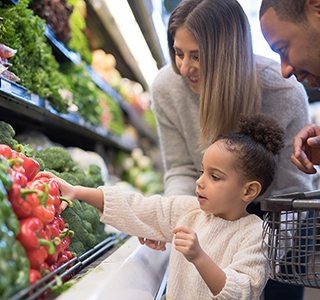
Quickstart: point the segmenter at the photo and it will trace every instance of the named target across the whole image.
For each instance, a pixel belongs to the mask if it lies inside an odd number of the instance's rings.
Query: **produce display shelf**
[[[117,243],[126,239],[129,235],[119,232],[109,237],[79,257],[76,257],[71,260],[52,272],[48,274],[34,284],[22,290],[7,300],[20,300],[24,299],[31,300],[38,299],[38,298],[57,284],[57,280],[55,276],[59,276],[63,280],[67,276],[73,274],[73,276],[77,275],[79,272],[88,266],[94,261],[105,253],[113,247]]]
[[[55,53],[55,54],[59,53],[63,55],[58,55],[61,59],[62,60],[69,60],[74,63],[76,64],[81,62],[81,57],[78,53],[68,50],[63,43],[57,40],[55,36],[55,33],[49,25],[46,25],[45,31],[45,35],[52,45]]]
[[[133,126],[142,137],[146,137],[154,144],[158,144],[158,138],[157,133],[146,124],[138,115],[122,98],[118,93],[95,72],[91,68],[90,66],[86,66],[89,68],[89,75],[91,76],[92,80],[98,87],[104,91],[116,101],[128,117]],[[53,29],[48,25],[46,25],[45,30],[45,35],[52,47],[53,53],[58,61],[62,63],[66,61],[70,61],[76,64],[82,62],[81,55],[68,49],[63,43],[56,39],[56,35]],[[107,135],[106,138],[111,140],[115,145],[119,144],[120,148],[130,151],[138,146],[128,141],[124,141],[115,136],[111,134],[107,134],[105,129],[97,127],[92,126],[91,124],[88,124],[84,127],[89,127],[91,130],[96,131],[101,135]],[[19,1],[11,0],[4,1],[7,3],[16,5]],[[76,115],[68,114],[67,119],[71,117],[72,121]],[[82,124],[86,121],[80,120],[80,123]],[[30,94],[36,98],[38,97],[36,95]],[[24,100],[28,100],[28,96]]]
[[[120,247],[105,259],[101,259],[99,263],[93,272],[88,272],[68,290],[57,297],[56,300],[68,300],[72,299],[83,300],[128,299],[161,299],[166,287],[168,274],[168,266],[171,248],[171,243],[167,244],[167,249],[164,251],[157,251],[141,244],[136,236],[130,236]]]
[[[140,116],[132,109],[112,87],[107,83],[89,66],[88,72],[92,79],[95,84],[102,90],[115,100],[122,109],[128,116],[130,121],[136,129],[140,135],[149,138],[154,144],[158,144],[158,138],[157,133],[141,120]]]
[[[26,118],[26,122],[37,122],[40,127],[47,128],[51,127],[51,130],[59,130],[62,134],[66,135],[74,134],[80,138],[86,138],[92,141],[98,141],[104,144],[116,146],[118,148],[130,151],[137,147],[137,143],[134,140],[127,137],[123,138],[112,134],[102,127],[93,126],[92,124],[86,121],[80,116],[72,112],[65,114],[58,113],[52,108],[47,100],[41,98],[37,95],[33,94],[29,94],[26,88],[16,83],[10,81],[0,76],[0,103],[1,111],[0,116],[12,124],[21,120],[21,118]]]

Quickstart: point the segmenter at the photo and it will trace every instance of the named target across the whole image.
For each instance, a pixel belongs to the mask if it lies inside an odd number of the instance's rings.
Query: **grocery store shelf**
[[[149,86],[156,74],[158,69],[156,61],[152,55],[149,47],[146,41],[127,1],[119,2],[121,1],[97,0],[88,0],[89,8],[92,12],[100,21],[105,31],[111,38],[112,42],[116,47],[122,57],[133,73],[137,81],[141,83],[145,90],[149,90]],[[121,3],[121,10],[119,6]]]
[[[127,115],[130,123],[133,125],[141,137],[146,137],[154,144],[158,144],[158,138],[157,133],[153,130],[146,124],[145,124],[141,118],[122,98],[117,92],[98,75],[95,71],[90,68],[89,70],[89,74],[95,84],[113,98]]]
[[[114,89],[100,77],[98,73],[93,70],[90,66],[87,66],[88,72],[91,77],[93,82],[102,90],[114,99],[122,109],[128,117],[128,118],[131,123],[136,129],[140,136],[148,138],[154,144],[158,144],[158,137],[155,131],[151,129],[148,125],[144,123],[134,110],[130,107]],[[77,63],[81,62],[81,58],[78,54],[73,52],[69,50],[60,42],[55,39],[55,34],[49,26],[47,26],[45,33],[48,39],[53,47],[53,51],[58,61],[64,61],[68,60],[76,64]]]
[[[87,122],[81,117],[73,113],[65,114],[58,113],[48,105],[48,101],[44,100],[33,94],[29,95],[25,88],[4,78],[0,77],[0,104],[1,110],[0,114],[1,120],[6,121],[14,127],[25,127],[38,130],[45,133],[49,136],[54,136],[54,140],[63,144],[67,144],[71,140],[76,143],[89,150],[88,147],[93,146],[94,142],[99,142],[108,146],[114,146],[123,150],[130,151],[137,147],[136,143],[133,139],[119,137],[112,134],[102,127],[96,127]]]
[[[64,44],[57,40],[55,36],[55,32],[53,31],[49,25],[46,25],[45,31],[45,35],[49,41],[52,46],[53,52],[58,62],[70,61],[76,64],[81,62],[81,56],[77,53],[74,52],[67,49]]]
[[[28,300],[41,299],[41,295],[57,284],[57,280],[55,276],[59,276],[63,280],[67,276],[72,274],[76,275],[90,265],[94,261],[95,261],[104,254],[111,249],[120,241],[124,241],[129,235],[120,232],[109,237],[79,257],[76,257],[61,266],[39,280],[34,284],[20,291],[16,294],[7,300],[19,300],[26,299]]]
[[[95,272],[91,272],[84,277],[70,289],[56,299],[61,300],[75,299],[82,300],[123,299],[138,300],[151,299],[155,299],[158,293],[163,291],[164,282],[166,282],[167,268],[169,259],[170,249],[170,243],[165,251],[161,251],[153,250],[140,244],[137,237],[130,237],[122,246],[99,265]]]

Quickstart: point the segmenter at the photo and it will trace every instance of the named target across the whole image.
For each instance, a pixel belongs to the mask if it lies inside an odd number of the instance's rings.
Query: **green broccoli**
[[[86,186],[91,187],[96,187],[104,185],[104,181],[102,177],[101,169],[98,165],[92,164],[89,167],[89,169],[85,171],[87,178],[88,181]],[[92,185],[90,185],[88,183],[89,181]],[[92,182],[93,180],[93,184]]]
[[[89,233],[93,233],[93,229],[91,223],[87,222],[89,221],[83,220],[83,224],[85,228]]]
[[[15,131],[11,125],[3,121],[0,121],[0,144],[5,144],[12,148],[13,149],[15,149],[16,145],[18,145],[18,141],[12,138],[15,136]]]
[[[67,150],[61,147],[56,146],[52,146],[47,148],[39,150],[35,155],[35,159],[40,158],[44,161],[46,169],[50,169],[54,170],[58,172],[63,172],[68,171],[73,167],[75,166],[75,163]]]
[[[83,243],[80,241],[72,241],[72,244],[71,242],[68,250],[74,253],[79,257],[80,256],[86,252],[86,248],[85,250]]]
[[[96,244],[94,236],[87,231],[80,216],[74,211],[73,206],[72,208],[68,207],[62,213],[61,211],[61,215],[65,222],[69,224],[70,230],[74,231],[74,236],[70,239],[70,243],[69,250],[73,252],[76,252],[79,257],[81,255],[90,249]],[[83,246],[84,251],[79,251],[79,249],[74,249],[76,248],[72,245],[78,242],[81,242]],[[80,248],[78,244],[77,248]],[[93,240],[94,237],[94,242]]]
[[[60,172],[62,173],[57,172],[56,176],[58,176],[58,177],[63,179],[69,183],[69,184],[74,185],[80,185],[79,179],[75,177],[75,176],[70,173],[65,171],[66,172]]]
[[[94,234],[96,238],[96,244],[107,238],[109,234],[105,232],[105,224],[100,221],[100,216],[98,210],[94,207],[84,202],[80,201],[84,214],[84,219],[82,220],[89,222],[91,225]]]
[[[79,216],[81,220],[84,220],[85,217],[84,212],[82,206],[82,202],[79,200],[76,199],[72,201],[73,205],[73,207],[72,208],[75,213]]]
[[[99,222],[97,227],[95,235],[96,237],[96,242],[97,244],[101,242],[111,235],[113,234],[108,234],[105,230],[105,224],[101,222]]]
[[[85,186],[86,182],[86,175],[84,171],[84,170],[77,166],[73,166],[68,172],[70,174],[74,176],[78,181],[78,185]]]
[[[96,223],[99,222],[100,222],[100,217],[97,209],[94,207],[86,203],[87,202],[80,201],[80,202],[84,216],[84,220],[88,221],[92,226],[94,231],[96,228]]]

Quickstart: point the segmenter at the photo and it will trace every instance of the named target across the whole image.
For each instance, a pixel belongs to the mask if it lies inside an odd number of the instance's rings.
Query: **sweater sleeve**
[[[180,215],[182,215],[197,203],[195,197],[188,196],[166,197],[159,195],[154,195],[149,197],[145,197],[141,194],[137,192],[127,191],[123,191],[116,187],[108,187],[104,186],[100,187],[104,196],[104,208],[100,218],[101,222],[108,224],[127,234],[135,236],[142,236],[149,239],[162,241],[171,242],[173,237],[172,230],[175,226],[178,220]]]
[[[233,256],[232,263],[223,269],[226,274],[226,283],[221,292],[217,295],[212,297],[213,300],[247,300],[251,299],[254,300],[259,299],[260,295],[266,284],[270,274],[267,260],[264,256],[262,250],[262,228],[256,224],[245,230],[241,235],[242,239],[238,252]]]
[[[160,146],[161,150],[165,174],[164,176],[165,194],[167,196],[179,194],[184,195],[195,195],[195,180],[198,176],[197,170],[191,156],[185,136],[185,130],[182,118],[179,117],[182,114],[186,115],[190,113],[190,107],[187,103],[187,98],[190,94],[183,85],[180,78],[170,70],[170,66],[165,66],[159,73],[152,85],[151,90],[151,107],[156,119]],[[192,123],[197,122],[197,112],[192,112],[193,117],[189,118],[189,126],[191,131],[195,127]],[[186,102],[183,106],[181,102]]]

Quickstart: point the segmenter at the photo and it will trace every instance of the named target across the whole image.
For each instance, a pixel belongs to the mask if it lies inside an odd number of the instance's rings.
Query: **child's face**
[[[224,145],[224,141],[217,141],[208,148],[204,154],[201,170],[202,174],[196,182],[196,192],[200,206],[203,211],[208,212],[227,220],[235,220],[245,215],[246,215],[246,202],[242,200],[243,196],[246,192],[246,182],[243,181],[234,167],[235,162],[235,158],[234,154],[226,150]]]

